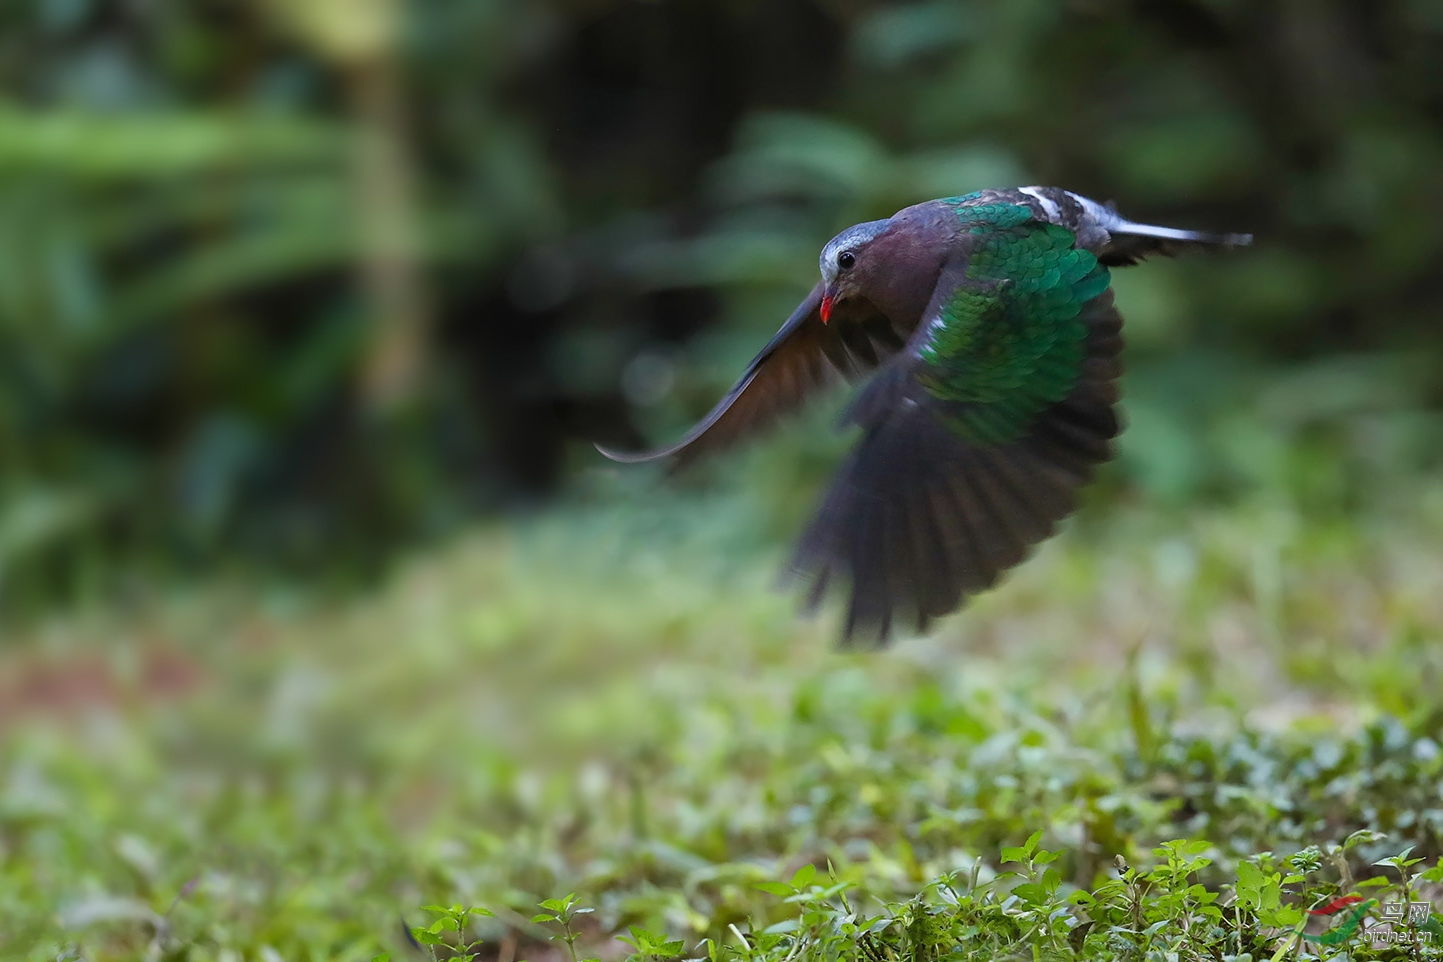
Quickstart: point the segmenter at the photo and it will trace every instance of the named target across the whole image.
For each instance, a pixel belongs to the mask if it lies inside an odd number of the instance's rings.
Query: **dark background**
[[[1443,134],[1443,3],[1258,0],[932,2],[433,0],[402,5],[344,0],[34,0],[0,7],[0,606],[21,614],[217,572],[304,578],[319,587],[364,584],[402,550],[436,543],[477,520],[591,495],[608,471],[588,443],[665,441],[706,409],[814,281],[816,251],[837,229],[920,200],[991,186],[1049,182],[1116,203],[1130,217],[1178,226],[1255,232],[1254,249],[1118,272],[1119,303],[1129,321],[1128,436],[1102,495],[1191,503],[1265,486],[1319,513],[1345,511],[1398,476],[1437,469],[1443,396]],[[766,451],[812,482],[830,465],[828,442],[798,431]]]

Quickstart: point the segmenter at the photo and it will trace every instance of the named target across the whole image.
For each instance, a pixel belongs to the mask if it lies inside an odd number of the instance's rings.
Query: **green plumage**
[[[1085,305],[1108,289],[1111,275],[1093,253],[1077,248],[1072,230],[1035,219],[1028,206],[1009,204],[968,205],[965,197],[948,200],[975,243],[968,257],[965,280],[947,297],[920,349],[924,363],[918,378],[934,397],[956,404],[949,420],[962,436],[975,443],[998,444],[1019,438],[1037,415],[1069,394],[1080,378],[1087,330],[1079,315]]]

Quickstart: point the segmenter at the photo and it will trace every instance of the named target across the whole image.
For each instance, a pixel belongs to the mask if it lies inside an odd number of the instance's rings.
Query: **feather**
[[[819,314],[823,286],[817,285],[749,365],[732,389],[678,443],[645,452],[623,452],[596,445],[601,454],[620,463],[638,463],[671,459],[674,471],[704,456],[760,434],[836,382],[862,377],[904,344],[888,320],[873,312],[865,312],[824,324]]]

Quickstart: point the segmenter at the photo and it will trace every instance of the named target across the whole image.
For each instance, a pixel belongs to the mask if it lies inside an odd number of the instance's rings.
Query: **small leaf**
[[[1384,840],[1388,837],[1384,834],[1367,829],[1361,829],[1349,835],[1342,844],[1342,851],[1346,852],[1359,845]]]
[[[1029,903],[1036,905],[1046,904],[1050,899],[1050,893],[1045,887],[1039,884],[1030,882],[1021,884],[1012,889],[1012,894]]]
[[[1399,854],[1378,860],[1372,864],[1379,865],[1388,865],[1401,868],[1405,863],[1404,861],[1415,847],[1410,845]]]
[[[1280,927],[1291,927],[1302,921],[1304,917],[1302,910],[1295,906],[1289,905],[1278,908],[1273,915],[1274,924]]]
[[[763,930],[763,934],[781,934],[797,931],[800,925],[797,919],[787,919],[769,926]]]
[[[768,881],[754,883],[755,888],[773,895],[786,896],[793,894],[794,890],[791,886],[784,883]]]

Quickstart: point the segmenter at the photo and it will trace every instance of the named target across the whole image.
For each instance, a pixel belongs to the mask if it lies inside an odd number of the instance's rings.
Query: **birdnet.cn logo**
[[[1359,895],[1347,895],[1308,911],[1312,917],[1332,917],[1336,920],[1329,930],[1318,934],[1301,933],[1301,938],[1307,942],[1324,945],[1338,945],[1351,939],[1360,933],[1373,944],[1433,944],[1434,936],[1431,925],[1426,929],[1418,928],[1429,924],[1432,905],[1428,902],[1390,902],[1382,906],[1382,924],[1368,926],[1364,924],[1369,911],[1380,904],[1377,899],[1366,899]]]

